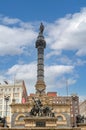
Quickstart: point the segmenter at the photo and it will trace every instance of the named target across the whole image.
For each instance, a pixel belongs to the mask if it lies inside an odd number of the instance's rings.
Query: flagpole
[[[66,88],[67,98],[68,96],[68,80],[66,80]]]

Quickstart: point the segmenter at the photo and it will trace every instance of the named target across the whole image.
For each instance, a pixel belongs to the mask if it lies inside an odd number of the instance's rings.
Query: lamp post
[[[13,96],[12,103],[15,103],[14,93],[13,91]],[[14,77],[14,91],[15,89],[15,75]]]
[[[72,96],[72,100],[73,108],[73,127],[76,127],[76,120],[75,107],[75,100],[76,102],[75,96]]]
[[[10,98],[9,94],[8,96],[4,96],[4,98],[6,102],[6,114],[5,118],[6,116],[5,121],[5,127],[7,127],[7,120],[6,122],[7,118],[7,104],[9,100],[9,96]]]

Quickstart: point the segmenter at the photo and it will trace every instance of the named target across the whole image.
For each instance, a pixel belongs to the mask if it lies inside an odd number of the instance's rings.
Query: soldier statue
[[[39,29],[40,30],[39,34],[43,34],[44,28],[44,26],[42,22]]]

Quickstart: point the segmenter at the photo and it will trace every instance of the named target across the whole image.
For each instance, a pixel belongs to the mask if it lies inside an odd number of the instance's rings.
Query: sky
[[[44,78],[46,86],[46,92],[57,92],[58,95],[63,96],[67,96],[67,90],[69,95],[76,94],[80,97],[80,101],[86,99],[86,0],[76,0],[78,1],[72,0],[0,0],[0,83],[4,85],[4,81],[6,81],[10,84],[14,83],[14,79],[17,80],[24,80],[28,93],[35,93],[35,86],[37,79],[37,49],[35,48],[35,44],[39,31],[40,23],[42,22],[45,28],[44,31],[44,35],[46,42],[46,47],[44,51],[44,73],[45,77]]]

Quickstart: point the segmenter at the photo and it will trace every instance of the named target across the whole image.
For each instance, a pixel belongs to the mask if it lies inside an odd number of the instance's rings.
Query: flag
[[[5,84],[9,84],[7,83],[9,82],[5,81],[4,80]]]
[[[23,96],[22,100],[23,105],[26,101],[24,97]]]

